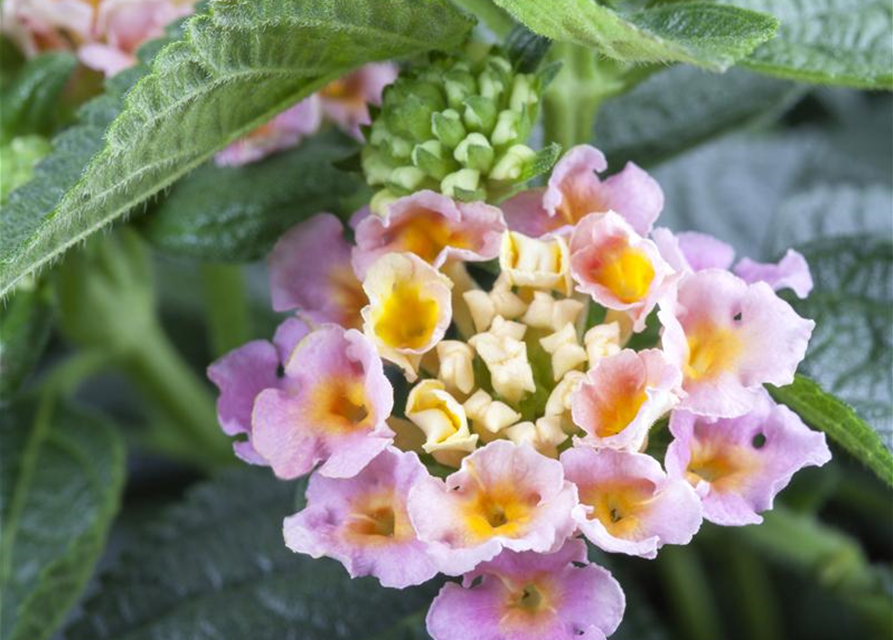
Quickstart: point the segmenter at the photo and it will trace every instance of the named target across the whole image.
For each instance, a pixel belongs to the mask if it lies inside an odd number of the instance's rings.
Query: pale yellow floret
[[[452,312],[451,295],[452,282],[447,277],[414,255],[407,253],[389,253],[376,260],[369,269],[362,285],[370,303],[361,310],[364,332],[376,346],[381,357],[398,365],[403,369],[409,381],[415,381],[422,355],[433,348],[450,321]]]
[[[474,291],[487,295],[478,286],[467,270],[464,262],[451,260],[442,266],[441,270],[454,284],[451,292],[452,306],[452,319],[461,334],[467,336],[479,331],[465,297],[466,293]]]
[[[425,433],[426,441],[422,447],[425,452],[430,453],[442,464],[457,466],[461,459],[476,448],[478,436],[470,432],[464,408],[445,388],[441,381],[429,379],[421,382],[413,388],[407,399],[406,416]]]
[[[467,395],[473,390],[475,382],[473,368],[474,351],[471,346],[463,342],[451,340],[445,340],[438,343],[436,349],[439,360],[438,378],[443,382],[448,390],[453,394],[457,390],[463,394]]]
[[[478,332],[486,331],[490,326],[496,314],[495,306],[489,294],[482,290],[472,290],[463,293],[463,298],[471,316],[476,330]]]
[[[527,325],[535,328],[550,329],[557,331],[569,323],[575,323],[585,306],[582,301],[569,298],[557,300],[550,293],[538,291],[533,293],[533,300],[521,320]]]
[[[491,396],[483,389],[479,389],[463,404],[466,414],[473,424],[478,433],[484,431],[494,436],[504,429],[520,420],[521,415],[503,402],[493,400]]]
[[[567,372],[554,388],[547,400],[544,412],[546,416],[560,418],[563,429],[568,433],[574,433],[577,429],[571,418],[571,404],[574,393],[585,379],[585,375],[582,371],[572,370]]]
[[[555,290],[567,295],[571,290],[568,247],[565,241],[559,237],[548,240],[535,239],[516,232],[508,231],[503,234],[500,255],[500,268],[513,286],[526,287],[545,291]]]
[[[522,341],[526,327],[518,323],[506,321],[497,315],[490,330],[473,336],[469,341],[488,368],[494,390],[509,402],[515,403],[521,400],[526,393],[533,393],[536,389],[531,366],[528,359],[526,343]]]
[[[587,361],[587,351],[579,344],[575,326],[571,321],[559,330],[541,339],[540,343],[546,352],[551,355],[554,381],[561,380],[568,371],[575,369]]]
[[[504,430],[506,437],[517,444],[529,444],[542,454],[553,458],[558,456],[557,447],[563,443],[569,436],[561,429],[561,420],[556,417],[541,417],[534,423],[529,421],[518,423]]]
[[[525,312],[527,308],[527,304],[522,298],[512,291],[512,286],[508,279],[501,275],[494,284],[489,295],[494,307],[496,315],[501,316],[506,319],[513,320],[522,316]]]
[[[620,351],[621,333],[620,325],[616,322],[612,323],[597,325],[588,330],[584,336],[584,340],[590,368],[594,367],[597,362],[603,358],[616,354]]]

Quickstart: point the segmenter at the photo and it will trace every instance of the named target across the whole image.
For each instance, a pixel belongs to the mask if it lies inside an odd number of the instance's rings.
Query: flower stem
[[[481,20],[497,37],[504,38],[511,30],[514,23],[510,16],[500,8],[493,4],[492,0],[454,0],[456,4],[465,9]]]
[[[176,428],[166,429],[163,438],[169,447],[173,446],[172,437],[185,458],[202,461],[209,466],[231,463],[235,460],[226,439],[218,428],[214,403],[207,387],[184,361],[159,326],[153,323],[139,344],[123,356],[123,368],[149,399],[161,409],[175,424]]]
[[[220,263],[206,263],[201,266],[201,271],[206,309],[206,320],[209,332],[210,347],[214,356],[218,357],[248,341],[251,335],[249,308],[244,276],[240,266]]]
[[[671,604],[680,626],[680,636],[692,640],[714,640],[725,637],[717,613],[717,609],[703,565],[695,548],[691,547],[673,546],[662,549],[657,563],[662,575],[665,593]]]
[[[764,640],[781,640],[784,636],[781,621],[781,616],[773,585],[763,562],[753,550],[735,543],[731,536],[723,536],[726,543],[722,547],[722,552],[727,561],[733,583],[738,593],[737,601],[741,603],[743,615],[742,620],[746,637]]]

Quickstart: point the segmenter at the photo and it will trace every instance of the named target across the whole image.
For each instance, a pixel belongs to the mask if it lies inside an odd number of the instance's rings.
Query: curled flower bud
[[[451,340],[443,340],[436,347],[440,365],[438,377],[449,389],[457,390],[464,394],[468,394],[474,389],[474,376],[473,367],[474,351],[467,343]]]
[[[472,337],[469,342],[475,349],[489,369],[493,386],[497,393],[510,402],[517,403],[525,394],[537,391],[527,353],[527,346],[522,340],[526,327],[515,323],[504,321],[498,317],[501,322],[495,322],[489,331]]]
[[[470,433],[464,408],[452,395],[447,392],[442,382],[428,379],[421,382],[412,389],[407,400],[406,416],[425,433],[427,439],[423,447],[424,451],[433,455],[437,461],[450,466],[457,466],[463,457],[476,448],[478,436]]]
[[[505,429],[505,434],[508,439],[519,445],[528,444],[540,453],[548,457],[558,458],[557,447],[569,438],[561,426],[561,419],[556,416],[546,416],[538,419],[535,423],[530,421],[518,423]]]
[[[451,280],[411,253],[388,253],[376,260],[368,270],[362,287],[371,302],[362,311],[365,332],[377,347],[382,357],[400,366],[411,381],[415,379],[421,356],[433,348],[443,337],[451,319]]]
[[[549,293],[538,291],[533,293],[533,300],[522,318],[523,323],[536,328],[559,330],[569,323],[576,323],[577,319],[585,306],[581,301],[570,298],[557,300]]]
[[[587,361],[587,352],[578,342],[575,326],[571,323],[567,323],[563,328],[540,340],[540,343],[546,352],[552,356],[552,365],[554,380],[558,381],[563,378],[566,373]]]
[[[621,333],[621,328],[618,322],[613,322],[605,324],[597,325],[589,329],[584,336],[584,343],[586,348],[590,368],[594,367],[599,360],[612,355],[620,351]]]
[[[521,415],[503,402],[493,400],[491,396],[483,389],[479,389],[463,404],[467,415],[472,421],[476,430],[484,441],[488,441],[503,430],[520,420]]]
[[[510,285],[545,290],[556,290],[565,294],[571,291],[568,246],[560,236],[547,240],[538,240],[516,232],[509,231],[503,234],[500,256],[500,266]]]

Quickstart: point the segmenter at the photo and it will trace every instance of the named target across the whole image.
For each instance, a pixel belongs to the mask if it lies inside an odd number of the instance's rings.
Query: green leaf
[[[50,144],[45,138],[35,135],[14,137],[8,144],[0,145],[0,205],[6,200],[10,192],[29,181],[33,175],[35,166],[39,160],[46,156],[51,150]]]
[[[719,76],[688,66],[677,66],[650,77],[627,94],[606,102],[596,120],[594,143],[605,152],[612,166],[619,170],[628,160],[647,167],[664,161],[708,140],[739,128],[761,124],[781,116],[804,92],[795,84],[736,69]]]
[[[878,431],[887,447],[893,451],[893,336],[890,331],[893,321],[893,240],[879,236],[858,236],[821,239],[799,247],[810,265],[816,287],[807,299],[801,300],[787,296],[796,312],[817,322],[805,360],[800,368],[801,373],[816,380],[821,387],[852,405],[859,414]]]
[[[59,99],[77,63],[75,56],[69,52],[60,51],[42,54],[29,60],[15,75],[9,86],[4,88],[0,113],[0,140],[28,134],[50,135],[53,131],[59,112]]]
[[[364,186],[357,176],[338,171],[332,163],[356,150],[356,143],[337,132],[333,131],[303,142],[300,147],[241,168],[221,167],[208,163],[175,185],[167,198],[145,218],[144,232],[155,245],[166,251],[207,260],[248,261],[264,256],[283,232],[293,225],[322,211],[338,211],[343,198],[349,197]]]
[[[591,0],[495,0],[496,4],[506,9],[534,32],[555,40],[593,47],[598,53],[621,61],[644,62],[686,62],[714,70],[724,70],[752,52],[754,48],[772,37],[778,24],[771,16],[737,8],[696,2],[667,5],[623,15]]]
[[[30,287],[21,287],[0,310],[0,407],[11,399],[38,361],[49,339],[52,322],[51,308],[48,289],[36,283]]]
[[[4,640],[42,640],[49,637],[61,623],[83,589],[103,548],[107,531],[116,512],[124,477],[124,447],[114,428],[97,415],[66,405],[53,408],[51,400],[21,404],[0,411],[0,511],[3,527],[0,579],[1,602],[0,637]]]
[[[776,37],[758,48],[741,63],[757,71],[795,80],[872,89],[893,89],[893,5],[887,0],[722,0],[727,4],[747,9],[764,11],[777,17],[781,24]]]
[[[153,60],[151,70],[122,98],[116,88],[146,72],[139,69],[112,81],[112,94],[91,104],[82,117],[86,125],[68,132],[55,146],[57,151],[38,168],[39,176],[27,187],[13,193],[0,220],[0,295],[5,294],[19,278],[58,257],[63,251],[120,217],[212,156],[215,152],[330,81],[367,62],[407,56],[434,49],[450,49],[463,41],[472,23],[446,0],[429,0],[422,5],[411,0],[313,0],[221,0],[212,4],[209,13],[196,16],[185,23],[183,40],[164,46]],[[100,133],[114,117],[103,139]]]
[[[331,560],[313,560],[286,549],[281,532],[283,518],[301,508],[295,504],[295,490],[304,484],[277,481],[267,469],[242,468],[200,486],[125,550],[122,560],[103,579],[98,593],[86,603],[84,618],[66,633],[68,640],[154,640],[280,640],[294,636],[306,640],[407,640],[424,638],[424,614],[437,586],[400,590],[384,589],[372,578],[351,580],[342,566]]]
[[[893,456],[877,431],[860,418],[854,410],[840,399],[825,392],[818,384],[802,375],[797,375],[794,384],[779,388],[770,387],[770,393],[776,401],[786,405],[801,416],[807,424],[826,433],[834,441],[857,459],[864,463],[889,485],[893,487]]]

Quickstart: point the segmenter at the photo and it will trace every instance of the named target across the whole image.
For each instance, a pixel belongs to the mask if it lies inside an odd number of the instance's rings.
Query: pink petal
[[[776,264],[768,263],[758,263],[744,257],[735,267],[734,273],[749,283],[764,281],[776,291],[787,288],[792,289],[797,296],[802,299],[807,297],[813,287],[813,281],[807,261],[799,252],[789,248],[784,257]]]

